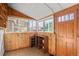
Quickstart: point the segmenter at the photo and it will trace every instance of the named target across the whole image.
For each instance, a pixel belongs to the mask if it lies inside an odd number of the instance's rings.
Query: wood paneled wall
[[[77,17],[78,21],[77,22],[78,25],[77,32],[78,30],[77,35],[77,54],[79,57],[79,6],[78,4],[78,8]]]
[[[4,4],[0,3],[0,27],[6,27],[7,15],[7,4],[2,3]]]
[[[7,23],[8,16],[14,17],[18,17],[28,19],[33,19],[33,18],[22,13],[8,6],[7,3],[0,3],[0,27],[6,27],[6,23]]]
[[[11,16],[17,17],[29,19],[33,19],[33,18],[22,13],[8,6],[8,16],[9,16],[13,17]]]

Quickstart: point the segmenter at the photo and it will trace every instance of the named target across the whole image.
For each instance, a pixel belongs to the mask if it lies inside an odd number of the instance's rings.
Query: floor
[[[46,53],[42,53],[44,52],[40,49],[33,47],[35,48],[27,48],[21,49],[14,51],[5,52],[4,56],[50,56]]]

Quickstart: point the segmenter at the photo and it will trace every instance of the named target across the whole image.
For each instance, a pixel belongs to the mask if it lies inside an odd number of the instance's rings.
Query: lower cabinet
[[[53,34],[51,34],[49,38],[48,43],[49,50],[48,50],[50,55],[55,55],[55,45],[56,47],[55,42],[55,35]]]
[[[26,33],[6,33],[5,36],[5,50],[7,51],[14,50],[22,48],[29,47],[29,35]]]

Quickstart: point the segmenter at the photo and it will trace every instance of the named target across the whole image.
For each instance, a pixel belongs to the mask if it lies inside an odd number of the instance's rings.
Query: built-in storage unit
[[[63,10],[54,14],[55,22],[55,27],[56,41],[56,55],[63,56],[61,55],[70,56],[79,55],[79,43],[78,45],[79,41],[78,37],[79,35],[78,36],[79,32],[79,4],[76,5],[71,7]]]
[[[29,34],[30,33],[5,33],[5,50],[8,51],[14,50],[22,48],[30,47],[30,42],[29,37],[30,39]]]
[[[47,37],[49,37],[48,42],[48,51],[50,55],[54,55],[55,57],[55,54],[56,50],[55,52],[56,46],[56,38],[54,33],[48,33],[49,36]]]
[[[54,33],[44,32],[38,32],[37,35],[40,36],[44,36],[44,38],[45,42],[44,40],[45,44],[44,45],[47,52],[51,55],[55,55],[55,34]],[[45,39],[45,37],[46,37],[46,38]]]
[[[32,36],[30,40],[31,40],[31,47],[36,47],[40,49],[42,49],[44,46],[44,42],[43,44],[44,37],[39,36],[35,35],[33,36]]]
[[[50,16],[45,18],[37,21],[38,23],[38,27],[37,25],[38,33],[37,31],[38,36],[45,36],[46,37],[45,40],[46,40],[44,46],[45,46],[47,50],[50,55],[55,55],[55,45],[56,47],[55,43],[55,39],[54,26],[54,19],[53,15]]]

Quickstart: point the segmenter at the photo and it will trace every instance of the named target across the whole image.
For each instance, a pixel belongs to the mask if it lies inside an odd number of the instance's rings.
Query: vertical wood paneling
[[[7,15],[7,4],[1,3],[0,4],[0,27],[6,27]]]
[[[27,33],[6,33],[5,36],[5,49],[6,51],[15,50],[21,48],[29,47],[29,34]]]
[[[8,16],[12,16],[10,17],[14,16],[12,17],[17,17],[29,19],[33,19],[33,18],[20,12],[8,6]]]
[[[50,40],[49,38],[48,42],[49,54],[54,55],[55,55],[55,34],[51,34],[50,36]]]
[[[57,39],[56,44],[56,55],[66,55],[70,56],[77,55],[76,52],[77,54],[77,46],[76,48],[77,44],[76,46],[77,31],[77,19],[78,21],[77,17],[77,13],[78,5],[74,5],[76,6],[73,6],[69,8],[65,9],[62,11],[55,13],[55,31]],[[58,22],[58,18],[59,16],[63,16],[67,14],[72,14],[70,13],[74,13],[74,19],[73,20],[69,20],[68,18],[68,21],[60,22]]]

